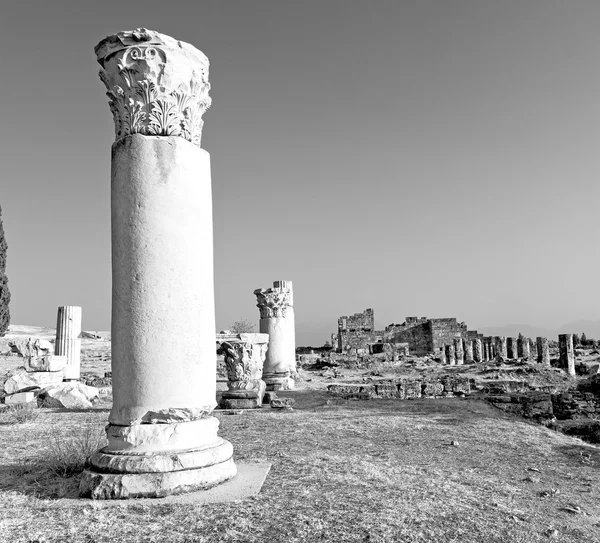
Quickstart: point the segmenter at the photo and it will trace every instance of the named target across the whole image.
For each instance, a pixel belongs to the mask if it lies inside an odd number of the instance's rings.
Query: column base
[[[233,478],[238,471],[232,457],[233,447],[228,441],[221,439],[217,445],[195,450],[136,455],[105,452],[106,448],[95,453],[91,459],[91,469],[84,471],[80,484],[79,493],[81,497],[100,500],[105,499],[158,498],[168,495],[207,489]]]
[[[295,380],[288,375],[290,374],[286,374],[281,376],[267,376],[263,375],[263,381],[265,382],[267,391],[274,391],[291,390],[295,388]]]
[[[264,381],[260,380],[259,382],[258,388],[252,389],[230,389],[223,392],[219,405],[220,409],[251,409],[261,407],[266,388]]]

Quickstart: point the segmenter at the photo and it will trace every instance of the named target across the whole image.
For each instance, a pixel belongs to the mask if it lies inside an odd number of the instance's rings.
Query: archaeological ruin
[[[216,405],[215,306],[213,272],[213,239],[210,155],[201,148],[202,116],[210,105],[207,57],[193,46],[156,32],[141,28],[112,35],[101,41],[95,48],[115,125],[115,141],[112,146],[111,214],[112,236],[112,382],[113,404],[107,429],[108,445],[92,456],[90,469],[84,472],[80,487],[80,496],[101,499],[153,497],[212,487],[236,476],[232,445],[218,436],[219,421],[211,414]]]
[[[268,335],[268,348],[263,368],[263,380],[268,391],[293,389],[295,385],[293,376],[296,370],[295,323],[293,305],[293,288],[292,281],[281,281],[273,281],[273,287],[266,289],[258,289],[254,291],[260,313],[259,329],[260,333]]]

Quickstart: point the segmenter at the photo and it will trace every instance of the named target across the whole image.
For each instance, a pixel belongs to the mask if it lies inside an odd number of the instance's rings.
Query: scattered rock
[[[27,372],[24,368],[20,368],[5,381],[3,387],[6,394],[13,394],[26,390],[24,389],[45,388],[57,384],[62,383],[63,377],[62,371],[50,372],[51,371],[37,372]]]
[[[270,403],[271,408],[278,409],[292,409],[295,404],[295,399],[291,398],[274,398]]]
[[[56,408],[79,409],[88,409],[93,407],[93,403],[98,401],[99,396],[97,388],[88,386],[77,381],[70,381],[48,387],[41,391],[38,397],[38,403],[41,407]]]
[[[263,397],[263,404],[270,404],[272,400],[276,399],[278,397],[277,396],[276,392],[272,391],[266,391]]]

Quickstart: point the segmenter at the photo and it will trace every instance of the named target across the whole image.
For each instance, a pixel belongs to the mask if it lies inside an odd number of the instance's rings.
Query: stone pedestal
[[[458,365],[463,365],[464,363],[464,355],[463,342],[461,337],[460,337],[453,339],[455,356],[457,366]]]
[[[558,336],[560,363],[560,367],[564,369],[570,376],[575,376],[575,360],[573,340],[573,334],[561,334]]]
[[[484,360],[482,340],[480,339],[475,339],[472,343],[473,354],[473,358],[476,363],[480,363]]]
[[[512,337],[508,337],[507,340],[507,358],[510,359],[518,359],[517,338],[513,337]]]
[[[55,348],[55,355],[62,356],[66,356],[67,363],[63,370],[64,380],[78,380],[80,377],[81,353],[81,340],[80,338],[82,322],[82,308],[78,306],[62,306],[58,308],[57,317]]]
[[[263,380],[266,384],[266,389],[270,391],[293,389],[295,385],[292,375],[295,371],[296,366],[295,355],[295,329],[293,309],[293,293],[291,281],[275,281],[272,288],[266,289],[258,289],[254,291],[258,301],[257,306],[260,311],[260,320],[259,327],[260,333],[269,335],[269,344],[263,368]]]
[[[160,496],[211,487],[232,478],[236,473],[231,444],[217,436],[218,420],[210,415],[215,406],[216,384],[215,322],[213,279],[212,203],[209,154],[199,147],[203,113],[209,105],[208,59],[192,46],[155,32],[140,29],[107,37],[95,48],[115,121],[117,138],[112,148],[112,181],[111,200],[113,293],[112,302],[112,359],[113,405],[107,429],[108,445],[91,457],[91,469],[83,473],[79,494],[96,499],[116,499]]]
[[[550,366],[549,343],[547,338],[543,337],[536,337],[537,353],[537,359],[538,363],[548,366]]]
[[[263,367],[268,346],[269,338],[267,334],[244,333],[240,334],[217,334],[217,342],[220,342],[225,353],[225,360],[228,376],[228,390],[223,392],[219,406],[224,409],[248,409],[261,407],[266,386],[262,379]]]
[[[453,345],[446,345],[445,347],[445,351],[446,363],[450,365],[456,365],[455,351]]]

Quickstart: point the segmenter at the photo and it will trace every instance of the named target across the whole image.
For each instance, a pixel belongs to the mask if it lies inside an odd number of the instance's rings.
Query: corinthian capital
[[[207,57],[191,45],[150,30],[140,28],[132,31],[125,31],[105,38],[95,48],[97,59],[103,68],[99,74],[107,89],[109,105],[114,117],[116,139],[135,133],[157,136],[180,136],[200,147],[203,122],[202,115],[210,106],[208,74],[209,64]]]
[[[290,299],[290,293],[289,289],[281,288],[258,289],[254,291],[258,301],[257,306],[259,308],[261,318],[281,317],[285,317],[287,309],[291,306]]]

